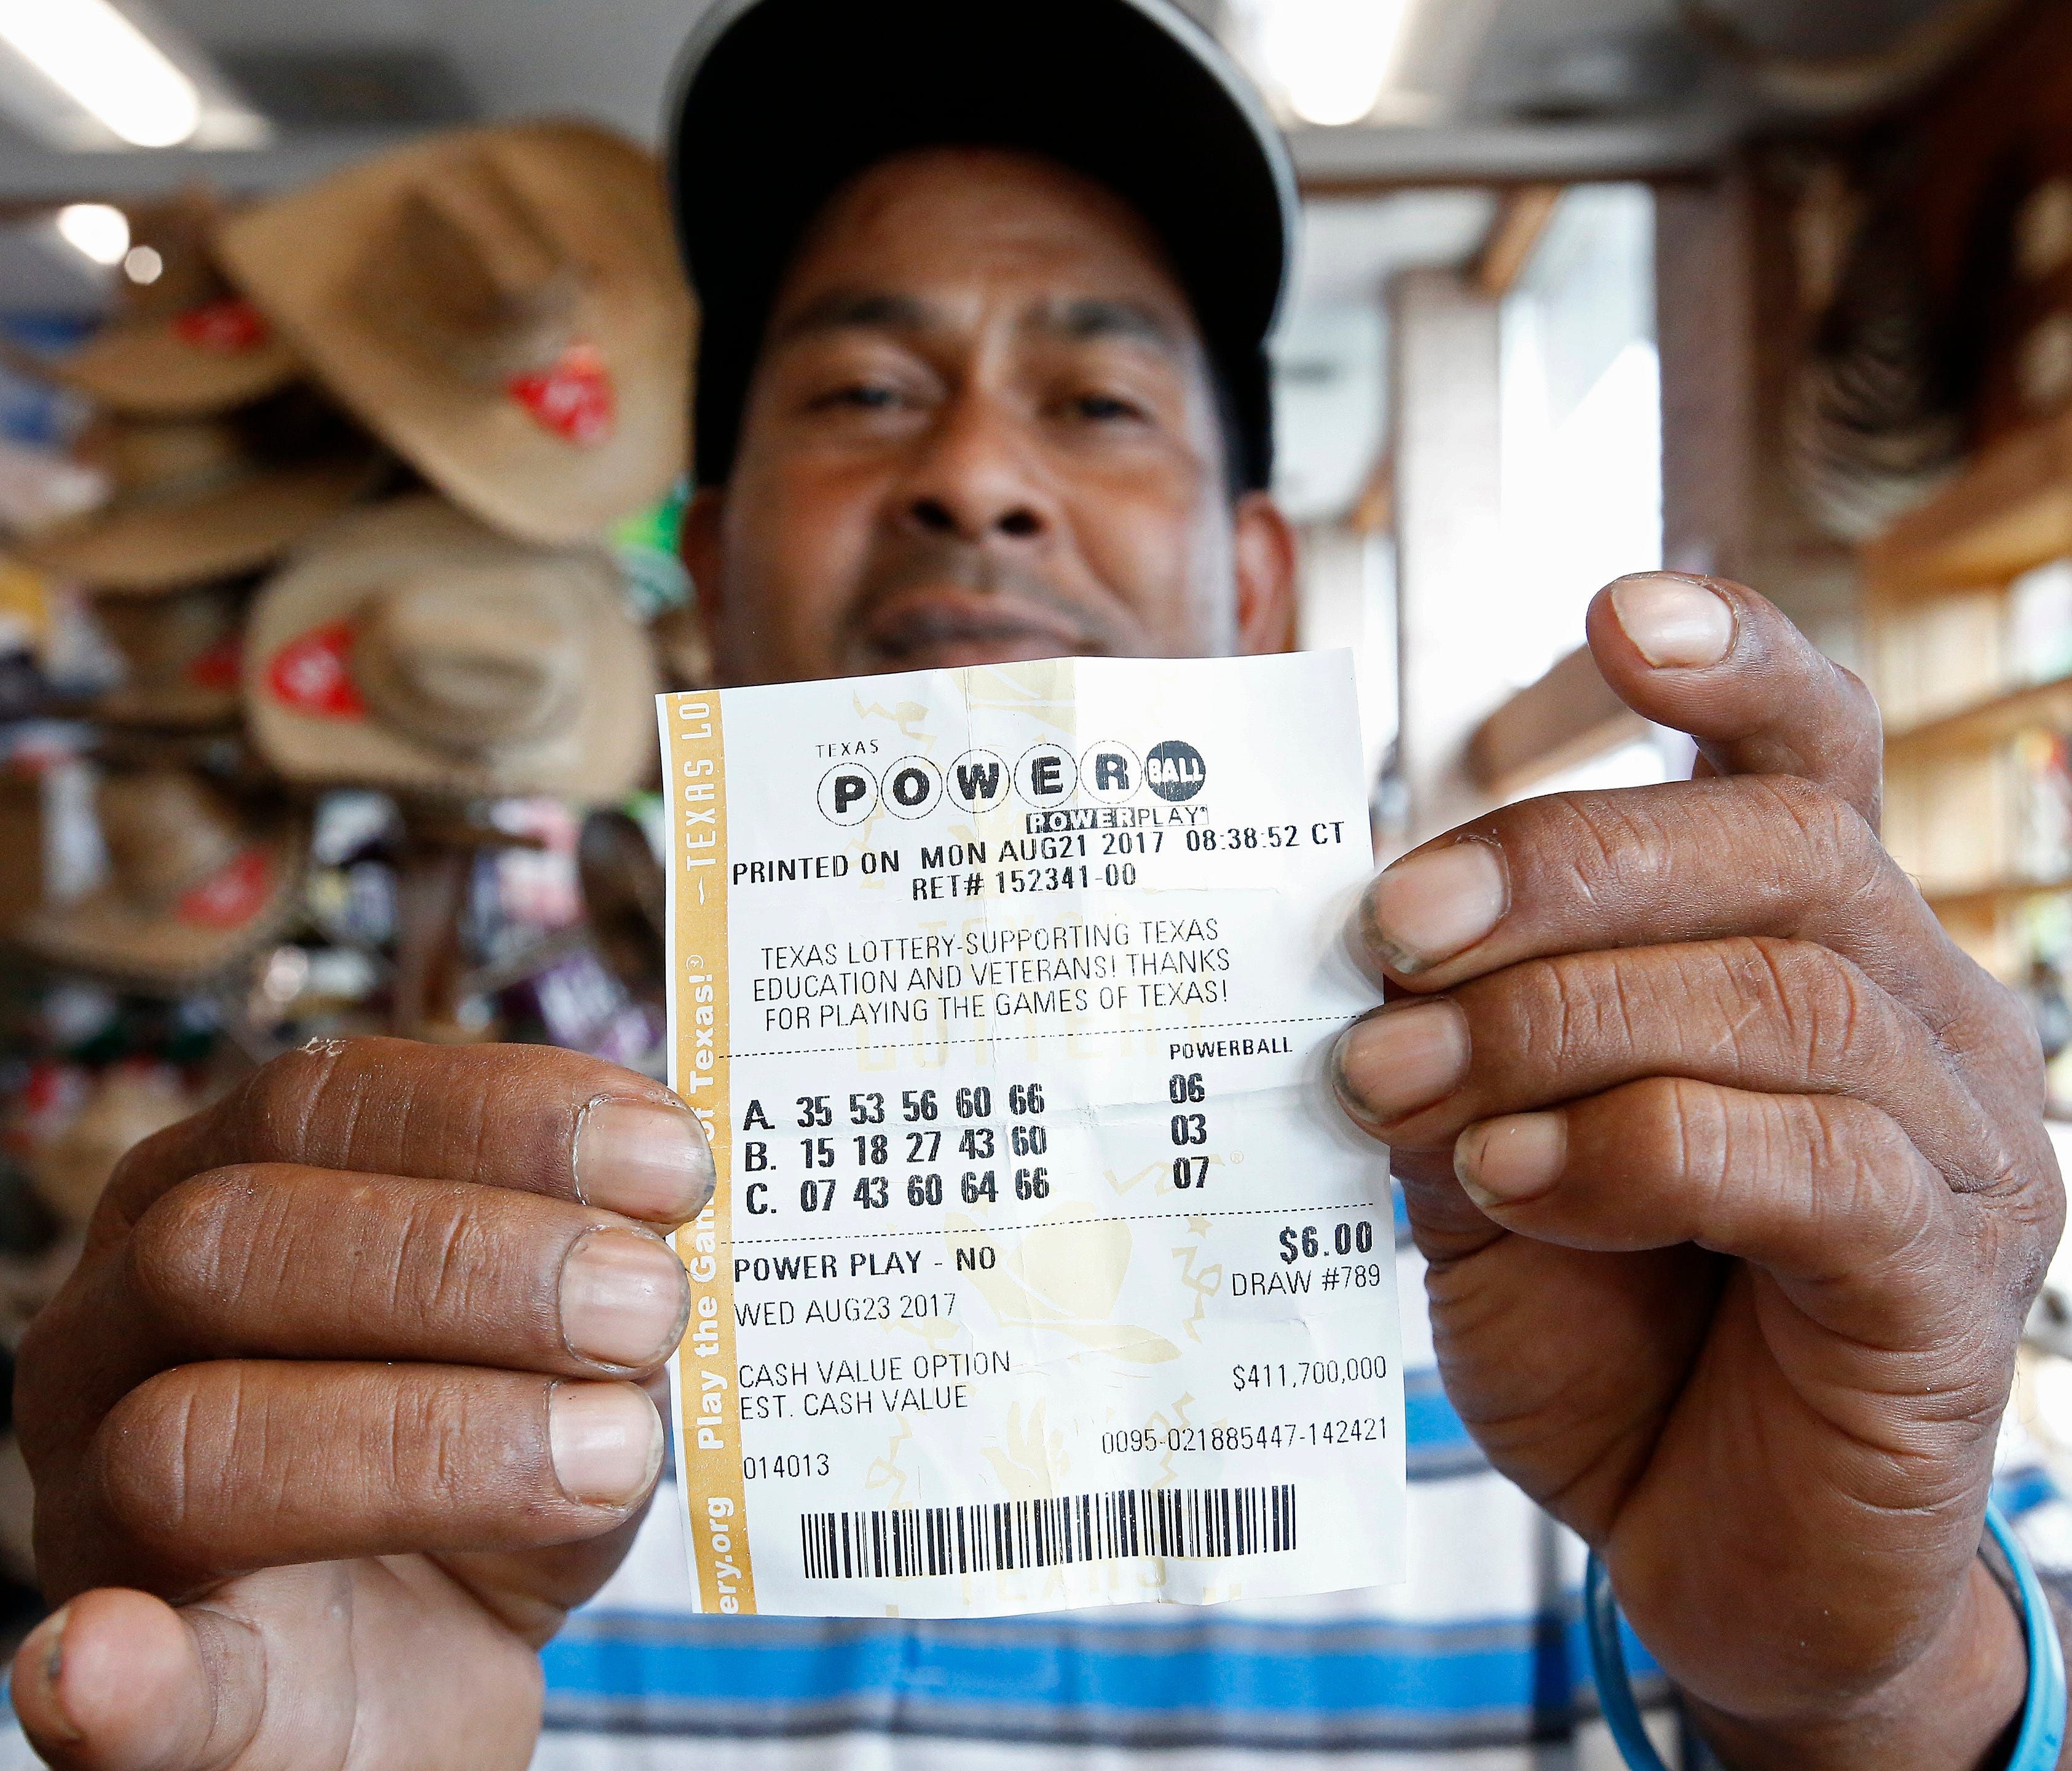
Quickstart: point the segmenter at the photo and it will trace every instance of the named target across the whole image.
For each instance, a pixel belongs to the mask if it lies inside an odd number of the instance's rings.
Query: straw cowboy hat
[[[610,800],[637,785],[652,759],[655,672],[644,635],[628,610],[617,568],[602,549],[537,549],[493,532],[437,498],[420,495],[370,507],[338,523],[262,590],[248,631],[244,692],[252,735],[263,758],[288,779],[306,783],[349,783],[442,797],[548,795],[586,802]]]
[[[96,622],[121,654],[125,667],[125,680],[97,700],[90,710],[95,717],[116,724],[200,729],[231,724],[238,717],[242,597],[228,586],[208,586],[151,598],[102,598],[95,606]]]
[[[329,446],[281,458],[244,427],[220,420],[142,421],[108,420],[90,430],[78,449],[81,460],[105,474],[113,490],[106,503],[86,516],[39,532],[23,544],[23,556],[47,570],[99,590],[145,594],[260,570],[370,490],[384,471],[380,457],[364,444],[335,438]]]
[[[162,766],[131,773],[110,773],[101,781],[96,809],[109,863],[105,883],[79,898],[39,908],[16,931],[20,945],[48,964],[80,970],[146,989],[181,991],[205,982],[237,963],[286,926],[294,914],[305,857],[300,821],[284,815],[260,819],[243,814],[199,777],[183,770]]]
[[[627,139],[583,124],[544,123],[454,133],[401,150],[235,216],[219,236],[223,261],[240,287],[290,337],[335,395],[447,495],[493,525],[546,545],[588,538],[660,497],[686,463],[692,307],[675,256],[658,167],[652,156]]]
[[[192,189],[166,202],[130,211],[130,262],[147,276],[125,275],[116,315],[81,346],[60,355],[18,357],[23,366],[80,392],[112,412],[144,417],[195,417],[219,413],[278,392],[301,372],[294,353],[258,310],[225,283],[214,262],[210,240],[222,217],[221,206],[208,191]]]
[[[23,1163],[36,1195],[68,1228],[84,1229],[119,1161],[138,1143],[187,1116],[196,1106],[178,1072],[166,1065],[132,1062],[105,1071],[91,1083],[84,1098],[56,1125],[29,1142]]]

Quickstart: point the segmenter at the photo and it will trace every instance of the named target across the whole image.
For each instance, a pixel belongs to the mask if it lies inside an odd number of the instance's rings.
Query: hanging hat
[[[208,586],[151,598],[102,598],[94,610],[97,623],[123,657],[126,677],[121,685],[97,699],[91,710],[95,717],[116,724],[199,729],[233,723],[238,716],[242,597],[223,586]]]
[[[30,1142],[23,1162],[36,1196],[69,1228],[84,1228],[118,1163],[138,1143],[187,1116],[195,1106],[177,1071],[162,1064],[132,1062],[107,1070],[92,1083],[84,1099],[56,1127]]]
[[[336,395],[431,481],[487,522],[546,545],[586,539],[660,497],[683,470],[686,458],[692,310],[675,258],[656,162],[630,141],[588,125],[561,122],[458,132],[396,152],[233,218],[220,236],[224,261],[240,286],[288,334]]]
[[[38,371],[115,413],[142,417],[182,417],[216,413],[267,396],[290,384],[298,374],[298,362],[257,308],[242,297],[221,292],[167,319],[112,322],[69,354],[37,362]]]
[[[253,612],[246,646],[245,698],[253,738],[265,758],[288,779],[450,796],[549,795],[579,801],[610,800],[635,786],[652,758],[655,672],[644,635],[628,610],[617,568],[602,549],[538,549],[497,535],[435,497],[413,497],[375,507],[342,520],[265,587]]]
[[[365,446],[335,436],[320,449],[278,454],[249,426],[216,419],[154,422],[109,420],[90,430],[77,451],[84,462],[105,473],[113,490],[108,501],[90,514],[36,534],[22,549],[27,557],[58,575],[102,590],[148,593],[260,570],[370,490],[382,472],[379,457]]]
[[[23,924],[16,938],[43,961],[148,988],[180,990],[205,982],[257,948],[290,920],[301,877],[304,846],[299,821],[282,815],[264,820],[243,816],[218,792],[190,771],[164,767],[104,777],[96,808],[109,865],[106,881],[80,898],[42,907]]]
[[[210,241],[222,216],[220,203],[205,190],[193,189],[162,203],[138,207],[128,212],[131,244],[113,317],[81,346],[59,355],[18,355],[21,366],[72,388],[112,412],[143,417],[193,417],[221,412],[276,392],[295,379],[300,370],[294,355],[257,310],[229,286],[216,267]]]

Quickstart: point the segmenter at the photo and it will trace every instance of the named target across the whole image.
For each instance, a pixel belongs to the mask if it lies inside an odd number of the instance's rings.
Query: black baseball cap
[[[1243,488],[1264,488],[1272,478],[1273,449],[1268,349],[1292,262],[1298,199],[1286,147],[1260,96],[1211,35],[1167,0],[716,0],[684,47],[667,121],[672,202],[683,257],[702,307],[694,426],[697,477],[717,484],[730,475],[750,379],[778,286],[804,229],[841,185],[869,166],[902,150],[939,145],[984,145],[1034,151],[1072,167],[1122,195],[1161,236],[1197,318],[1230,405]]]

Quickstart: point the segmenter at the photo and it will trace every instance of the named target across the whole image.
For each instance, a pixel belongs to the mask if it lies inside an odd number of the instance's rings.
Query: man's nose
[[[930,431],[900,491],[898,507],[902,521],[927,536],[956,539],[975,545],[1000,540],[1025,544],[1042,539],[1056,526],[1053,503],[1030,438],[1012,415],[982,397],[966,396],[946,404]]]

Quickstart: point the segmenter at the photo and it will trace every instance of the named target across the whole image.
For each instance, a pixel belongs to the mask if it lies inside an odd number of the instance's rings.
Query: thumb
[[[1688,733],[1699,742],[1700,775],[1786,775],[1811,781],[1851,805],[1877,828],[1883,775],[1881,721],[1874,700],[1858,678],[1820,653],[1772,603],[1745,587],[1723,580],[1661,571],[1624,577],[1597,594],[1586,624],[1592,653],[1609,686],[1630,707],[1651,721]]]
[[[14,1658],[10,1695],[30,1743],[47,1763],[64,1771],[182,1771],[234,1764],[254,1740],[265,1709],[266,1656],[256,1625],[202,1604],[178,1609],[139,1590],[109,1588],[80,1593],[31,1633]],[[321,1580],[331,1571],[313,1568],[306,1572]]]

